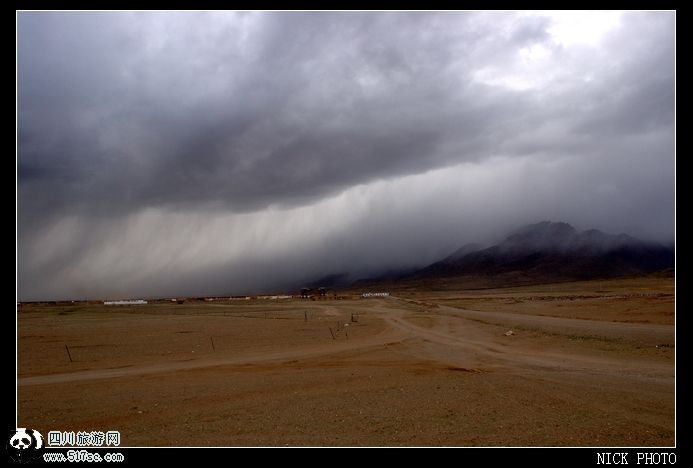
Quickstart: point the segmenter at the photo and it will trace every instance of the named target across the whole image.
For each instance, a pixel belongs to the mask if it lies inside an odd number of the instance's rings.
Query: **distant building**
[[[364,292],[366,293],[362,293],[361,297],[363,298],[378,297],[387,297],[391,294],[388,292]]]
[[[108,301],[104,301],[103,304],[106,305],[141,305],[146,304],[149,302],[139,299],[141,300],[128,300]]]
[[[257,299],[271,300],[288,299],[289,299],[293,296],[287,295],[261,295],[257,296]]]

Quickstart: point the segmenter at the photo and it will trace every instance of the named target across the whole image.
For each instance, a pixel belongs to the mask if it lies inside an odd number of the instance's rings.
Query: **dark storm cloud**
[[[380,266],[425,262],[468,237],[489,235],[513,223],[547,217],[633,231],[660,238],[671,236],[673,215],[673,13],[629,13],[601,40],[599,47],[563,45],[551,35],[552,17],[509,13],[118,13],[20,12],[18,24],[18,261],[20,294],[134,294],[174,292],[182,283],[200,291],[222,287],[231,278],[249,288],[272,272],[267,284],[281,285],[290,276],[307,276],[341,268],[366,271]],[[281,235],[272,262],[228,245],[257,246],[254,239],[274,239]],[[331,228],[308,207],[319,205],[334,212]],[[320,250],[324,263],[309,262],[301,253]],[[350,266],[355,253],[366,249],[369,259]],[[392,203],[376,211],[376,199],[393,195]],[[537,168],[523,179],[511,177],[527,167]],[[605,212],[592,216],[584,210],[596,206]],[[549,58],[529,60],[536,49]],[[656,213],[656,227],[647,220],[646,212]],[[113,275],[99,276],[107,264]],[[46,286],[60,276],[64,282]]]
[[[38,194],[35,186],[26,198],[46,197],[39,203],[69,208],[88,197],[91,205],[104,204],[111,210],[129,210],[135,206],[218,201],[237,211],[252,210],[274,203],[324,195],[354,184],[485,156],[491,135],[483,129],[505,118],[507,106],[524,106],[521,98],[486,91],[470,83],[468,61],[478,46],[486,53],[500,54],[510,40],[531,41],[542,35],[522,24],[489,46],[487,37],[468,25],[473,15],[387,14],[308,14],[296,13],[253,15],[246,31],[225,25],[202,32],[213,21],[206,15],[169,15],[160,19],[163,37],[148,38],[147,28],[156,23],[150,14],[21,14],[20,19],[20,136],[19,159],[21,188],[32,181],[49,187]],[[460,58],[460,65],[450,70],[451,64]],[[49,189],[56,178],[60,185]]]

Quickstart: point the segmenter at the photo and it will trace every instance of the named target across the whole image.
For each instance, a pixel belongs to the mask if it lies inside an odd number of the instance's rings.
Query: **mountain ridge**
[[[643,241],[626,234],[608,234],[596,229],[578,231],[568,223],[544,221],[521,227],[511,232],[498,244],[483,248],[478,244],[466,244],[442,259],[410,273],[394,278],[387,278],[389,283],[444,280],[453,277],[473,277],[494,283],[522,284],[540,282],[582,280],[646,274],[674,268],[674,249],[654,242]],[[352,286],[360,286],[378,282],[385,279],[376,277],[357,281]]]

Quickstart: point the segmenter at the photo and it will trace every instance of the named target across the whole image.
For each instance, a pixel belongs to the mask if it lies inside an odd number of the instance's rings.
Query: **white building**
[[[140,300],[128,300],[108,301],[104,301],[104,305],[138,305],[147,304],[148,302],[144,300],[138,299]]]
[[[388,292],[364,292],[366,293],[362,293],[361,297],[363,298],[376,297],[387,297],[391,294]]]

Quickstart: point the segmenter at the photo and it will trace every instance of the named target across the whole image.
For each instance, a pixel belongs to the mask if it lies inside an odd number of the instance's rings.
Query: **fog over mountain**
[[[469,242],[488,247],[502,243],[510,230],[541,220],[565,221],[577,230],[596,229],[669,245],[674,242],[674,12],[17,12],[17,287],[19,300],[195,295],[276,291],[332,275],[360,278],[389,271],[416,270],[442,259]],[[601,245],[600,233],[581,233],[588,245]]]
[[[474,244],[468,244],[447,257],[424,268],[399,276],[397,280],[407,280],[441,278],[457,276],[492,277],[498,282],[515,283],[557,281],[603,278],[653,273],[674,267],[674,250],[667,246],[652,242],[643,241],[624,234],[612,235],[593,229],[580,232],[567,223],[543,221],[517,229],[496,245],[484,248]]]

